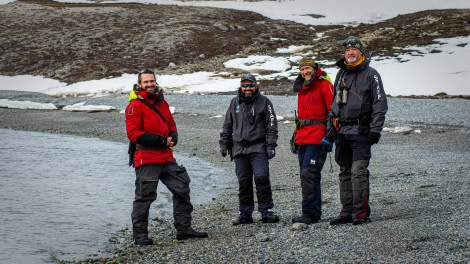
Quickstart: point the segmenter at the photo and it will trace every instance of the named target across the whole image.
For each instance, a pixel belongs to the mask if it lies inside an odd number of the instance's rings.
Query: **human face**
[[[315,71],[313,67],[309,66],[303,66],[300,68],[300,72],[302,76],[305,80],[310,80],[314,77],[315,73]]]
[[[142,73],[140,77],[141,79],[139,86],[141,89],[145,90],[149,93],[155,93],[157,85],[154,74],[152,73]]]
[[[351,64],[355,63],[356,62],[361,58],[362,54],[362,52],[358,49],[354,47],[350,47],[346,49],[344,54],[346,62],[346,63]]]
[[[247,97],[251,97],[257,88],[258,86],[257,84],[249,80],[243,80],[240,85],[242,93]],[[255,84],[255,86],[254,87],[250,87],[251,84]],[[246,87],[241,86],[243,85],[244,83]]]

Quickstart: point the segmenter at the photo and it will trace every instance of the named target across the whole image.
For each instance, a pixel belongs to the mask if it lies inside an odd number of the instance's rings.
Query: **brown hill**
[[[409,46],[422,46],[431,44],[435,39],[470,35],[470,9],[458,10],[432,10],[403,15],[375,24],[362,24],[355,26],[332,25],[328,26],[310,26],[282,20],[273,20],[252,12],[216,8],[134,4],[81,4],[59,3],[48,0],[21,0],[0,6],[0,48],[2,55],[0,62],[0,74],[13,76],[23,74],[40,75],[69,83],[120,76],[124,73],[136,73],[141,67],[151,67],[163,73],[187,73],[197,71],[229,71],[234,75],[242,74],[239,70],[225,69],[222,63],[229,59],[251,55],[275,55],[276,48],[284,48],[290,45],[312,45],[311,49],[305,51],[321,60],[335,61],[341,57],[341,41],[348,35],[361,36],[368,52],[373,50],[375,58],[413,52],[402,48]],[[290,86],[287,79],[262,83],[272,88],[270,93],[279,94],[290,93]],[[316,33],[323,33],[323,38],[316,40]]]

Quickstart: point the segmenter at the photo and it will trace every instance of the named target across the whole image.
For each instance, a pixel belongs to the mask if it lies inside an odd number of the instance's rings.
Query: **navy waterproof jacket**
[[[339,126],[337,133],[355,135],[359,134],[359,124],[353,124],[355,120],[367,120],[368,131],[379,133],[381,132],[385,121],[385,115],[388,109],[387,100],[380,74],[373,68],[369,66],[370,60],[367,59],[362,63],[356,67],[349,69],[344,65],[344,58],[335,63],[340,69],[336,77],[334,85],[336,92],[342,85],[348,88],[347,104],[338,104],[335,97],[332,104],[330,114],[332,118],[338,118],[343,121],[349,121],[352,123]],[[331,120],[327,125],[331,127]]]

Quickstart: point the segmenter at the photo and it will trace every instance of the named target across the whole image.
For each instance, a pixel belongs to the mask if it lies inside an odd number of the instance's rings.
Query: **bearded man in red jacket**
[[[298,158],[300,169],[300,175],[302,194],[302,215],[291,219],[295,223],[302,223],[309,224],[316,223],[320,220],[322,212],[321,207],[321,171],[325,162],[328,150],[321,144],[327,130],[327,122],[332,101],[334,94],[334,88],[329,77],[313,59],[305,57],[300,60],[300,73],[294,84],[294,92],[296,92],[298,97],[298,120],[296,120],[296,130],[295,141],[298,146]]]
[[[133,203],[132,218],[134,244],[141,245],[152,245],[153,241],[148,235],[148,224],[149,210],[152,202],[156,200],[158,182],[162,181],[173,194],[173,208],[174,224],[177,231],[176,238],[180,240],[190,238],[203,238],[208,236],[206,232],[197,232],[191,228],[191,215],[193,207],[190,201],[189,175],[183,166],[179,166],[173,156],[172,147],[176,146],[178,137],[176,124],[169,108],[169,104],[164,99],[163,92],[157,84],[155,74],[151,69],[142,69],[138,76],[137,90],[131,98],[125,112],[127,134],[130,141],[135,144],[135,153],[132,162],[136,172],[135,191],[135,198]]]

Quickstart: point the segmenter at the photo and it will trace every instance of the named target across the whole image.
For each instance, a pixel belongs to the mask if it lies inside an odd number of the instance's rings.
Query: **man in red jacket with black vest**
[[[302,215],[291,219],[295,223],[302,223],[309,224],[316,223],[320,220],[322,212],[321,205],[321,171],[325,162],[327,154],[327,149],[321,145],[327,129],[327,122],[330,109],[334,94],[334,88],[329,77],[313,59],[305,57],[301,59],[299,65],[300,73],[294,84],[294,92],[296,92],[298,97],[298,120],[296,120],[296,132],[295,141],[298,146],[298,157],[300,169],[300,175],[302,194]]]
[[[163,92],[157,84],[155,74],[151,69],[142,69],[139,74],[136,94],[136,98],[130,101],[125,111],[127,135],[130,141],[135,144],[135,153],[132,161],[136,171],[135,192],[135,198],[133,203],[132,218],[134,243],[138,245],[152,245],[153,241],[148,235],[148,224],[149,210],[152,202],[156,200],[158,183],[160,179],[173,194],[173,208],[174,224],[177,231],[176,239],[180,240],[190,238],[203,238],[208,236],[206,232],[197,232],[191,228],[191,215],[193,207],[190,201],[189,175],[184,167],[178,165],[173,156],[172,148],[177,144],[178,137],[176,124],[169,108],[169,104],[164,100]]]

